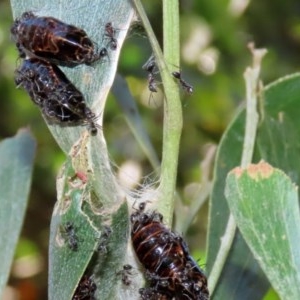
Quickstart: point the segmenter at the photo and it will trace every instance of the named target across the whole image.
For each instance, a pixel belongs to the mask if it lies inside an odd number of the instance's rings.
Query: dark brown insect
[[[78,249],[78,238],[76,234],[74,226],[71,222],[67,222],[63,227],[64,232],[63,232],[65,235],[67,240],[68,246],[72,251],[77,251]]]
[[[162,223],[163,218],[160,214],[155,212],[149,213],[143,213],[145,206],[140,206],[139,210],[131,215],[132,229],[131,234],[133,246],[137,257],[146,270],[145,276],[150,284],[149,288],[146,288],[146,295],[144,299],[152,299],[148,294],[155,293],[165,295],[165,297],[173,297],[176,299],[208,299],[209,295],[207,288],[207,281],[205,275],[192,258],[189,253],[188,247],[181,237],[170,230]]]
[[[77,27],[65,23],[53,17],[41,17],[34,15],[31,11],[22,13],[20,18],[16,19],[11,28],[11,33],[18,49],[21,57],[34,56],[60,64],[71,66],[81,64],[90,64],[98,60],[107,55],[107,51],[104,47],[99,51],[96,50],[93,43],[85,31]]]
[[[16,70],[15,77],[15,82],[18,87],[21,86],[26,90],[34,103],[39,106],[42,112],[49,121],[66,124],[73,125],[88,124],[92,134],[97,134],[97,125],[95,124],[96,116],[87,106],[83,95],[68,79],[62,71],[55,65],[45,61],[35,58],[30,59],[25,59],[20,67]]]
[[[117,48],[117,40],[115,36],[116,36],[116,29],[113,27],[111,22],[107,22],[105,26],[105,34],[104,34],[108,39],[109,37],[109,42],[108,44],[111,50],[116,50]]]
[[[180,243],[180,237],[166,228],[166,227],[162,222],[162,216],[158,213],[153,212],[152,214],[140,213],[138,219],[132,218],[132,240],[134,249],[138,258],[143,265],[149,272],[157,275],[163,278],[168,277],[172,277],[172,274],[184,268],[186,261],[185,253]]]
[[[196,262],[190,255],[187,246],[183,240],[182,242],[184,247],[187,254],[187,262],[184,270],[181,276],[181,283],[178,288],[177,294],[182,295],[186,295],[186,299],[209,300],[209,293],[207,285],[207,280],[206,276]]]
[[[90,276],[84,275],[81,279],[77,287],[73,296],[72,300],[93,300],[95,299],[94,295],[97,288],[97,287],[93,279],[93,276]]]
[[[139,289],[139,293],[141,297],[142,300],[171,300],[174,298],[170,295],[168,295],[160,292],[155,288],[147,287],[149,288],[143,288]]]
[[[181,72],[174,71],[173,73],[172,71],[172,76],[179,81],[179,82],[181,86],[186,92],[187,93],[191,95],[193,92],[193,87],[184,80],[182,79]]]
[[[180,237],[166,228],[162,221],[162,216],[155,212],[151,214],[141,213],[136,220],[136,218],[132,218],[132,239],[133,247],[138,258],[147,271],[148,275],[155,284],[174,293],[180,281],[180,275],[184,269],[186,264],[186,255],[180,243]]]

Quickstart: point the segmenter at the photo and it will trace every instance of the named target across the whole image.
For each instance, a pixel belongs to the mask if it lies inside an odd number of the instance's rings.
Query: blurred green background
[[[182,91],[184,126],[182,136],[177,185],[179,193],[185,201],[189,201],[188,187],[193,183],[199,183],[201,179],[200,163],[203,159],[207,143],[218,143],[224,130],[244,100],[244,87],[243,74],[245,67],[251,63],[251,57],[247,48],[248,42],[254,41],[257,47],[266,47],[269,51],[263,62],[262,77],[265,84],[285,75],[298,71],[300,63],[300,2],[296,0],[272,0],[258,1],[236,0],[227,1],[223,0],[183,0],[181,4],[181,41],[182,75],[184,79],[194,86],[194,93],[190,97]],[[1,104],[0,131],[1,139],[14,135],[20,127],[29,126],[37,140],[38,145],[29,204],[21,237],[7,290],[4,299],[47,299],[47,264],[49,223],[56,197],[55,188],[55,177],[65,158],[50,134],[38,110],[23,90],[16,90],[14,82],[14,70],[19,63],[16,50],[10,39],[10,27],[12,23],[12,17],[9,0],[0,0],[0,90]],[[147,73],[141,68],[151,54],[151,49],[143,30],[136,25],[130,32],[122,50],[118,72],[127,79],[132,93],[135,98],[145,125],[160,158],[162,135],[162,113],[160,94],[149,95],[147,88]],[[141,171],[141,176],[146,176],[154,170],[134,139],[114,98],[110,94],[104,114],[104,130],[112,160],[120,167],[129,161],[134,161]],[[197,257],[203,257],[205,248],[205,239],[207,219],[207,204],[187,234],[188,241]],[[161,0],[152,0],[150,4],[145,3],[148,14],[158,38],[162,42],[161,17]]]

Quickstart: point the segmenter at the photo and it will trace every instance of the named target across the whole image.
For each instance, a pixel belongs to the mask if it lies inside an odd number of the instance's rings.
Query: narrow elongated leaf
[[[245,170],[237,168],[230,172],[227,178],[226,193],[226,197],[239,228],[252,252],[275,289],[282,299],[300,299],[300,254],[299,250],[300,230],[300,217],[298,195],[297,189],[292,183],[290,179],[281,171],[272,167],[266,163],[262,162],[256,165],[251,165]]]
[[[130,93],[128,86],[125,80],[119,75],[117,75],[113,86],[112,87],[112,92],[115,96],[118,104],[122,110],[124,114],[126,120],[133,134],[152,165],[155,170],[159,167],[159,160],[155,151],[154,147],[151,142],[148,134],[144,126],[135,101]]]
[[[300,154],[300,100],[300,74],[298,73],[278,80],[264,88],[262,98],[264,98],[262,119],[259,126],[258,131],[254,156],[254,163],[262,159],[283,170],[298,186],[300,182],[300,164],[298,158]],[[240,164],[242,151],[245,119],[245,113],[243,109],[233,121],[223,136],[218,150],[214,175],[214,182],[212,196],[210,200],[210,206],[207,269],[209,274],[220,245],[220,240],[223,235],[228,220],[229,212],[228,205],[224,195],[225,185],[225,179],[229,171]],[[239,233],[238,232],[224,268],[221,277],[214,294],[214,299],[261,299],[269,287],[268,281]]]
[[[0,206],[0,234],[1,238],[0,257],[1,262],[0,285],[0,296],[2,293],[8,277],[15,250],[21,229],[25,213],[30,187],[34,156],[36,144],[33,138],[28,130],[21,130],[15,137],[4,140],[0,144]]]

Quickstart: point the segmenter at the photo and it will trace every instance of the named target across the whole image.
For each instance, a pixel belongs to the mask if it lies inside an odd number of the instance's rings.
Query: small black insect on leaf
[[[108,38],[109,40],[108,44],[111,50],[116,50],[117,48],[116,30],[112,25],[111,21],[105,24],[105,31],[104,36]]]
[[[104,226],[101,232],[101,236],[100,236],[97,248],[97,251],[101,253],[107,253],[108,249],[107,248],[112,231],[110,227],[106,226]]]
[[[63,225],[63,233],[67,242],[68,247],[73,251],[77,251],[78,249],[78,239],[75,228],[73,224],[74,223],[72,223],[68,221],[67,223]]]

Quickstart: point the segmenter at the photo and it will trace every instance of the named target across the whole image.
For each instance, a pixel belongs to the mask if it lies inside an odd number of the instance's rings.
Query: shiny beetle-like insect
[[[68,66],[72,66],[80,64],[90,64],[98,60],[107,55],[107,51],[105,47],[98,51],[95,47],[94,44],[83,29],[65,23],[53,17],[42,17],[34,15],[32,12],[28,11],[23,13],[20,18],[15,20],[11,28],[11,33],[12,37],[15,42],[21,57],[24,58],[27,56],[32,57],[32,56],[41,58],[56,63]]]
[[[145,207],[141,203],[139,209],[131,215],[132,228],[131,233],[132,242],[135,253],[140,262],[146,270],[145,274],[150,286],[142,290],[142,299],[152,299],[152,295],[161,295],[167,299],[186,299],[205,300],[209,299],[209,293],[207,287],[207,278],[190,255],[188,248],[182,237],[168,229],[162,222],[163,220],[162,215],[156,212],[146,213],[143,211]]]

